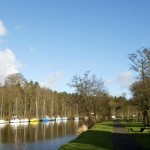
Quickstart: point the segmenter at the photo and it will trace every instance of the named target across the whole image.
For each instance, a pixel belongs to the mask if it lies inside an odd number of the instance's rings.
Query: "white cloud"
[[[17,60],[15,56],[11,50],[10,49],[6,49],[2,51],[0,51],[0,83],[1,83],[3,84],[6,77],[10,74],[17,73],[19,72],[18,69],[20,66],[20,64]]]
[[[105,82],[106,86],[107,84],[108,90],[113,96],[119,96],[123,94],[121,93],[125,93],[127,94],[126,97],[129,98],[131,97],[130,90],[129,92],[129,87],[135,80],[135,78],[131,71],[123,71],[125,72],[121,72],[116,78],[109,79],[111,80],[106,80]]]
[[[121,73],[120,73],[117,78],[117,81],[120,86],[120,87],[124,89],[125,88],[129,88],[129,86],[133,83],[134,79],[134,78],[131,72],[130,71],[126,71]]]
[[[51,74],[47,77],[45,81],[40,84],[41,86],[51,88],[51,89],[55,88],[58,84],[58,82],[62,79],[63,75],[64,74],[60,71],[58,71],[53,74]]]
[[[2,21],[0,19],[0,36],[2,36],[6,35],[7,31]]]

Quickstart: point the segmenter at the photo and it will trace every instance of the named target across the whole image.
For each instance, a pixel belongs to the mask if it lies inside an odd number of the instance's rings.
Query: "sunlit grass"
[[[106,122],[98,123],[96,124],[90,129],[88,131],[84,132],[81,134],[74,140],[67,144],[62,146],[60,149],[61,150],[71,150],[75,149],[82,150],[111,150],[113,149],[112,136],[112,132],[113,128],[112,127],[113,123],[112,121],[108,121]]]
[[[113,128],[113,122],[111,121],[107,121],[99,123],[98,123],[93,126],[92,130],[106,131],[108,131],[112,132]]]

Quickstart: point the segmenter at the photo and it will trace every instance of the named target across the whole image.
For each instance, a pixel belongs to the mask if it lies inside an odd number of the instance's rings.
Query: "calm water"
[[[82,123],[82,122],[77,121],[70,120],[66,121],[62,121],[58,122],[54,121],[48,122],[30,123],[18,124],[14,124],[0,125],[0,150],[56,150],[62,145],[67,143],[78,136],[75,131]]]

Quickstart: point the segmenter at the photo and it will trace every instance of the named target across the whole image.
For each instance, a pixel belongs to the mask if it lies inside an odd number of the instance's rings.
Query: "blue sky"
[[[11,73],[19,72],[23,74],[25,78],[29,80],[38,81],[41,85],[45,85],[53,90],[71,92],[75,89],[71,89],[66,83],[70,83],[73,76],[78,74],[82,76],[83,73],[88,70],[98,78],[102,78],[108,91],[113,95],[119,95],[124,92],[129,93],[128,89],[130,84],[134,81],[135,74],[130,69],[130,63],[128,58],[128,54],[134,52],[142,47],[150,47],[150,1],[148,0],[102,0],[21,0],[0,0],[0,65],[1,69],[0,74],[0,81],[3,82],[5,76]]]

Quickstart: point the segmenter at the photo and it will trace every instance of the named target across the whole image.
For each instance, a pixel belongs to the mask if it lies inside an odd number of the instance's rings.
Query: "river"
[[[78,135],[76,132],[77,128],[83,123],[80,121],[69,120],[67,121],[63,121],[55,122],[57,121],[41,122],[36,122],[20,124],[21,123],[15,124],[10,124],[4,125],[0,124],[0,150],[56,150],[62,145],[67,143],[77,137]]]

